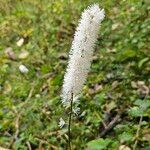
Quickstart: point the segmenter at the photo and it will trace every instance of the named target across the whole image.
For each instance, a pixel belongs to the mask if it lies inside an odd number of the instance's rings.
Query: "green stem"
[[[73,92],[71,95],[70,103],[70,107],[69,118],[68,131],[68,144],[69,150],[71,150],[71,122],[72,116],[73,102]]]

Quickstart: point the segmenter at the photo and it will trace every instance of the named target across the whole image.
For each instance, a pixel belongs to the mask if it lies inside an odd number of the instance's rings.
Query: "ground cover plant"
[[[68,116],[61,104],[60,97],[63,79],[68,59],[68,54],[77,24],[82,11],[89,5],[95,3],[99,3],[100,7],[105,9],[105,19],[101,25],[99,32],[99,37],[95,49],[91,70],[88,76],[87,82],[83,89],[79,104],[80,110],[78,115],[73,117],[72,132],[72,149],[107,150],[150,149],[150,89],[149,78],[150,70],[149,37],[150,28],[149,9],[149,2],[146,0],[117,1],[105,0],[107,1],[91,0],[80,1],[78,0],[55,0],[0,0],[0,147],[7,149],[22,150],[32,149],[43,150],[51,149],[60,150],[66,149],[67,135],[67,130],[66,126],[60,129],[59,124],[60,117],[66,120]]]

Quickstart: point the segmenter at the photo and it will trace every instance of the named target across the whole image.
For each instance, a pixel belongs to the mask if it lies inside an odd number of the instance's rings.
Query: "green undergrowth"
[[[150,95],[150,86],[149,82],[150,68],[149,40],[150,24],[149,11],[150,9],[148,0],[140,0],[115,1],[108,0],[104,1],[94,0],[86,0],[82,1],[76,0],[18,0],[0,0],[0,146],[4,148],[19,150],[35,149],[38,150],[62,150],[66,149],[67,139],[67,127],[59,128],[58,124],[61,117],[66,121],[68,116],[60,101],[61,88],[63,78],[67,64],[68,54],[76,27],[82,11],[90,4],[95,3],[99,3],[105,10],[106,16],[100,28],[98,41],[96,45],[93,61],[86,85],[84,87],[80,100],[80,112],[78,116],[74,116],[72,123],[72,146],[73,150],[87,149],[92,150],[126,150],[134,149],[139,150],[150,149]],[[115,125],[101,137],[100,136],[110,123],[114,120],[117,115],[120,115]],[[24,74],[19,71],[19,66],[22,64],[28,68],[29,72]],[[17,43],[21,38],[25,39],[22,45],[18,47]]]

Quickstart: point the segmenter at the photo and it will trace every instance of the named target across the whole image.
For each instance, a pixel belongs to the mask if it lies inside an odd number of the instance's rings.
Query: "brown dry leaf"
[[[107,49],[107,52],[110,53],[116,53],[117,50],[115,49]]]
[[[11,85],[7,80],[4,85],[4,92],[3,90],[4,94],[8,94],[10,91],[11,93],[12,87]]]
[[[120,23],[116,23],[112,25],[112,30],[113,30],[117,29],[120,25]]]
[[[107,79],[112,79],[114,76],[114,74],[112,73],[108,73],[106,76]]]
[[[48,93],[49,89],[49,87],[46,83],[40,88],[40,92],[43,94],[44,94]]]
[[[88,93],[90,94],[94,94],[95,92],[93,88],[89,88]]]
[[[114,81],[112,84],[112,89],[115,89],[118,85],[118,81]]]
[[[8,58],[12,60],[16,60],[16,57],[14,52],[12,48],[10,47],[9,47],[4,50],[6,51],[4,51]]]
[[[95,61],[99,58],[97,56],[93,56],[92,59],[94,61]]]
[[[90,88],[89,87],[88,93],[91,94],[97,93],[97,92],[102,90],[103,89],[102,85],[98,84],[95,84],[94,87]]]
[[[150,141],[150,129],[144,129],[143,132],[143,139],[146,141]]]
[[[96,84],[94,88],[96,92],[99,91],[103,89],[102,85]]]
[[[131,87],[134,88],[138,88],[137,83],[134,81],[131,82]]]
[[[109,112],[116,107],[116,103],[113,101],[110,102],[110,103],[106,105],[106,109],[108,113]]]
[[[25,50],[22,50],[18,57],[20,59],[25,59],[29,56],[29,52]]]
[[[149,88],[149,87],[145,85],[141,85],[143,86],[139,87],[138,92],[140,94],[148,95],[150,93]]]
[[[125,145],[121,145],[119,148],[119,150],[131,150],[131,148],[129,148],[129,147]]]
[[[137,85],[140,86],[146,85],[145,84],[145,82],[143,81],[137,81]]]
[[[0,146],[0,150],[10,150],[8,149],[1,147]]]

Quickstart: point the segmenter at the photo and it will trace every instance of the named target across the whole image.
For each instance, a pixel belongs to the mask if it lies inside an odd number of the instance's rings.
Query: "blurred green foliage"
[[[67,64],[68,54],[73,36],[76,27],[82,11],[89,5],[98,2],[100,6],[105,9],[106,17],[101,26],[99,37],[95,51],[91,68],[87,83],[84,88],[80,101],[81,113],[74,118],[72,126],[72,148],[78,150],[86,147],[90,150],[116,150],[122,145],[126,145],[132,149],[137,140],[136,149],[145,148],[150,146],[150,95],[150,81],[149,77],[150,73],[149,35],[150,31],[150,23],[149,12],[150,8],[148,0],[124,0],[120,1],[116,0],[107,0],[103,1],[95,0],[41,0],[0,0],[0,97],[0,146],[16,150],[25,150],[30,148],[40,150],[47,149],[62,150],[66,148],[67,132],[67,128],[60,129],[58,126],[59,118],[63,117],[67,122],[67,114],[61,104],[60,97],[62,81]],[[123,108],[123,114],[119,123],[109,132],[102,138],[97,139],[102,131],[101,126],[105,118],[106,112],[112,115],[111,120]],[[23,74],[19,72],[19,64],[24,64],[29,70],[28,74]],[[25,39],[23,45],[17,47],[17,43],[21,38]],[[25,51],[28,52],[28,56],[24,54],[24,58],[19,56]],[[138,128],[140,122],[140,132],[138,136],[136,135]],[[139,121],[142,116],[141,122]]]

